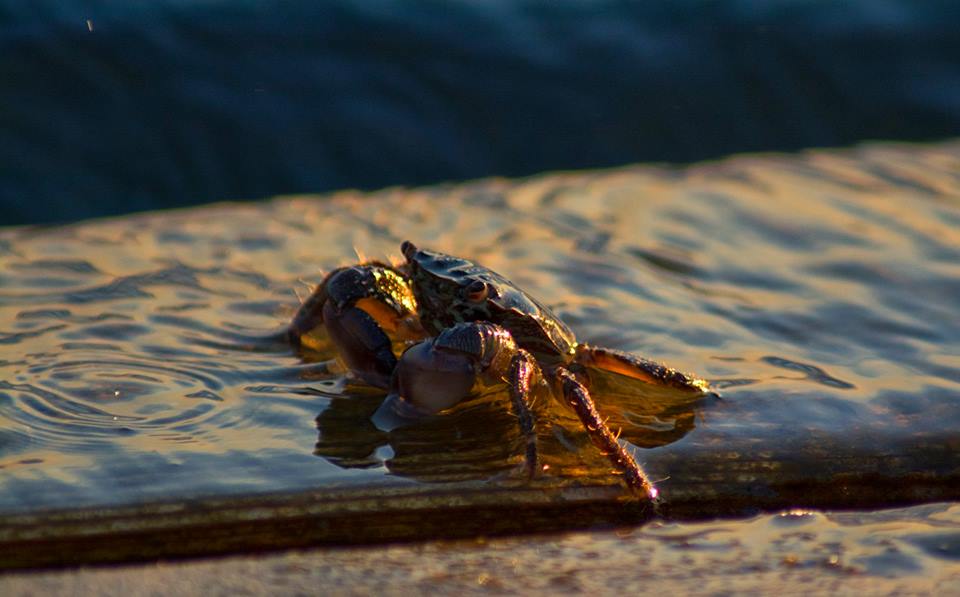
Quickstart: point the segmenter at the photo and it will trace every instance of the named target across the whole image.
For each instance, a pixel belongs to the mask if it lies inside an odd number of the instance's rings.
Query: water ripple
[[[812,382],[839,389],[855,389],[854,385],[827,374],[823,369],[814,365],[802,363],[779,357],[773,356],[762,357],[761,360],[773,366],[802,373],[804,378]]]

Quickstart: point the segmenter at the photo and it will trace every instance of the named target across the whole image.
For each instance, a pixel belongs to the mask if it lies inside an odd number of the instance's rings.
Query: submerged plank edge
[[[603,525],[636,523],[650,516],[650,508],[637,501],[622,501],[622,491],[613,485],[556,489],[532,488],[498,488],[459,485],[454,488],[429,491],[416,487],[352,489],[348,491],[320,491],[235,498],[215,498],[80,510],[66,510],[0,517],[0,570],[149,560],[305,547],[315,545],[344,545],[437,538],[458,538],[509,534],[525,530],[552,531]]]
[[[432,539],[449,539],[633,525],[658,517],[682,520],[737,516],[794,508],[873,508],[960,499],[960,472],[946,475],[924,475],[895,479],[869,474],[850,474],[824,482],[805,482],[794,479],[761,486],[739,483],[690,483],[673,485],[657,509],[629,497],[616,485],[566,486],[494,486],[482,483],[461,483],[443,487],[403,486],[355,487],[291,493],[187,500],[102,508],[50,511],[0,517],[0,570],[44,568],[206,556],[319,546],[371,544]]]

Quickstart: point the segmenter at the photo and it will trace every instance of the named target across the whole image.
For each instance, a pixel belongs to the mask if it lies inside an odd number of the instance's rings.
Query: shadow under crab
[[[424,419],[461,404],[467,397],[506,386],[525,446],[523,469],[530,478],[542,469],[540,441],[531,401],[539,388],[546,388],[571,408],[590,440],[613,465],[629,488],[647,498],[656,499],[658,493],[631,453],[622,445],[595,405],[588,386],[597,381],[597,371],[629,378],[652,388],[664,389],[677,396],[678,403],[702,398],[710,393],[706,381],[625,352],[578,343],[570,329],[553,313],[501,275],[468,260],[418,248],[408,241],[400,246],[407,263],[394,266],[377,261],[340,268],[330,273],[300,308],[289,327],[289,340],[296,346],[310,345],[316,331],[323,329],[352,373],[367,384],[389,391],[385,400],[368,418],[381,432],[409,428],[414,436],[424,430]],[[406,345],[399,360],[394,352]],[[685,421],[692,427],[692,415]]]

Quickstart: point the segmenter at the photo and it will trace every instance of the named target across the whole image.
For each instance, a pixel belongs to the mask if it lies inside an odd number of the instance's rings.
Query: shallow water
[[[397,256],[402,239],[475,259],[507,276],[556,309],[582,340],[642,354],[709,378],[723,397],[691,403],[612,377],[598,383],[597,400],[662,489],[666,504],[700,501],[712,512],[809,505],[870,506],[950,497],[960,485],[960,322],[960,144],[869,146],[851,150],[735,158],[681,169],[639,167],[358,194],[301,197],[94,221],[64,227],[7,229],[0,234],[0,509],[8,512],[310,488],[463,481],[515,483],[509,472],[521,461],[521,440],[501,391],[482,396],[420,426],[384,435],[367,422],[381,395],[346,381],[327,347],[302,356],[272,338],[324,270],[365,257]],[[564,407],[543,395],[537,405],[545,462],[552,465],[538,484],[616,483]]]

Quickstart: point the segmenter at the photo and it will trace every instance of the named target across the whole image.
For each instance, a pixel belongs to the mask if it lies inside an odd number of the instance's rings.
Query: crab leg
[[[652,384],[666,386],[682,390],[701,393],[709,393],[710,389],[707,381],[660,364],[628,353],[612,349],[597,347],[582,344],[577,346],[574,361],[582,366],[596,368],[617,373]]]
[[[651,500],[656,500],[658,492],[633,456],[621,445],[616,437],[601,418],[587,389],[571,372],[561,367],[556,370],[555,374],[560,383],[564,398],[574,410],[586,429],[593,444],[607,456],[616,469],[624,474],[624,480],[630,488]]]
[[[526,438],[525,469],[529,477],[533,477],[538,467],[538,456],[537,439],[534,420],[531,407],[530,394],[531,387],[538,376],[542,377],[539,366],[533,357],[526,350],[518,349],[517,353],[512,357],[508,378],[511,398],[518,418],[521,429]]]

